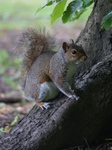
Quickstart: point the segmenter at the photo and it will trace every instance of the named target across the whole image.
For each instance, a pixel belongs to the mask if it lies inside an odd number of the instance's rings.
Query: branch
[[[15,91],[13,92],[7,93],[9,94],[0,93],[0,102],[9,103],[16,103],[22,101],[22,97],[19,91]]]

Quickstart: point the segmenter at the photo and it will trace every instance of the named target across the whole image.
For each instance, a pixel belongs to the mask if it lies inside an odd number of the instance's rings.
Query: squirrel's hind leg
[[[46,109],[50,107],[50,102],[49,101],[55,98],[59,95],[60,91],[58,89],[51,80],[50,82],[45,82],[40,85],[39,95],[36,100],[37,105],[39,105],[42,109],[45,108]]]
[[[57,97],[58,96],[60,92],[53,82],[51,81],[49,82],[45,82],[40,85],[40,90],[39,95],[38,102],[48,102],[53,99]]]

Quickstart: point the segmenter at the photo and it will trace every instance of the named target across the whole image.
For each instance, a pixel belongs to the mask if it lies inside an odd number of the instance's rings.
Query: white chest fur
[[[47,102],[47,101],[52,99],[58,96],[60,91],[58,89],[53,82],[43,82],[45,83],[41,84],[40,88],[39,101],[41,102],[42,101]]]
[[[68,67],[67,71],[66,80],[68,82],[73,82],[72,79],[75,75],[76,70],[77,66],[76,64],[69,64]]]

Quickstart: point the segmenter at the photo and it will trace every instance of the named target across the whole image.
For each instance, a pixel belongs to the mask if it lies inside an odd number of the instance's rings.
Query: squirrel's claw
[[[41,106],[41,108],[42,110],[47,109],[50,107],[50,103],[49,102],[45,102],[47,103],[43,103],[45,104]]]

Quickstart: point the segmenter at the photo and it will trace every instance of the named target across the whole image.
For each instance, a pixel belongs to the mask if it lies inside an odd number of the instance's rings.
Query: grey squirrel
[[[79,46],[75,44],[73,40],[72,39],[70,44],[63,42],[61,47],[58,52],[53,51],[55,42],[53,37],[47,32],[44,30],[28,29],[22,33],[18,44],[23,54],[23,58],[21,68],[20,79],[20,83],[21,89],[24,93],[24,97],[28,100],[35,100],[35,102],[42,108],[46,108],[46,110],[49,106],[49,101],[57,97],[59,94],[61,92],[67,96],[67,97],[78,100],[79,98],[74,92],[73,85],[74,87],[74,78],[76,71],[76,67],[79,62],[85,61],[87,57],[83,49]]]

